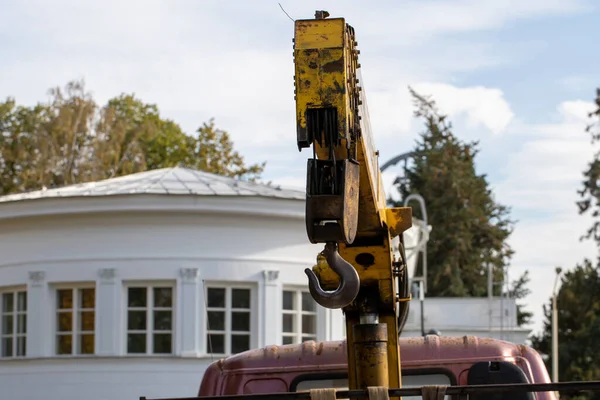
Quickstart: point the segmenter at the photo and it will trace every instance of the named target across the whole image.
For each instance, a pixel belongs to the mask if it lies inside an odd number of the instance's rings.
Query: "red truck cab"
[[[458,337],[441,337],[430,335],[425,337],[399,338],[402,372],[402,387],[418,387],[426,385],[462,385],[514,383],[550,383],[549,375],[539,354],[530,347],[493,339],[470,336]],[[254,394],[306,391],[312,388],[333,387],[339,389],[347,388],[346,341],[319,342],[309,341],[301,344],[265,347],[240,353],[212,363],[205,372],[197,396],[208,396]],[[513,394],[510,398],[521,399],[556,400],[553,392],[535,393],[524,393],[522,397]]]

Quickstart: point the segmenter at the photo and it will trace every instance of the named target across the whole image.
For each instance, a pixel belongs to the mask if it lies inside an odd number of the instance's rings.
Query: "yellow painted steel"
[[[378,382],[385,382],[392,387],[401,387],[400,356],[398,345],[398,324],[396,310],[398,300],[397,275],[393,267],[397,264],[391,244],[392,239],[412,226],[411,208],[386,208],[386,198],[373,139],[359,71],[357,44],[354,37],[354,29],[341,18],[296,20],[294,44],[296,117],[298,132],[307,132],[307,110],[318,108],[334,107],[337,115],[339,144],[331,149],[317,140],[311,143],[318,159],[328,160],[332,152],[336,160],[353,159],[360,165],[359,186],[358,222],[356,238],[352,244],[338,242],[340,255],[356,269],[361,280],[360,299],[376,297],[379,322],[387,325],[387,345],[385,369],[381,363],[374,373],[388,375],[383,379],[372,378]],[[349,384],[351,389],[361,389],[357,375],[364,376],[368,363],[375,355],[356,358],[354,339],[354,326],[360,324],[360,306],[356,302],[344,308],[346,320],[348,351]],[[335,290],[339,284],[338,275],[330,269],[324,257],[319,255],[314,270],[324,290]],[[365,265],[356,260],[366,253],[372,256],[372,263]]]
[[[364,324],[354,326],[355,359],[358,366],[357,371],[357,376],[358,386],[366,388],[372,386],[384,386],[389,387],[388,358],[387,353],[388,349],[387,344],[388,339],[387,334],[388,332],[385,324]]]
[[[335,148],[335,155],[337,159],[347,159],[346,141],[348,136],[349,126],[355,122],[349,112],[350,106],[348,97],[344,95],[347,87],[348,72],[344,61],[348,58],[347,42],[344,19],[298,20],[295,24],[295,40],[294,45],[297,124],[306,129],[306,109],[328,106],[335,107],[337,111],[337,117],[343,127],[339,133],[344,139],[341,146]],[[328,159],[328,149],[315,142],[316,151],[319,159]]]

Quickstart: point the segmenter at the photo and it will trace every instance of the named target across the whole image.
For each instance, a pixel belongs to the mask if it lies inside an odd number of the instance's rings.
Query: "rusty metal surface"
[[[355,356],[365,359],[372,355],[356,352],[352,334],[354,325],[358,324],[361,305],[364,301],[374,302],[380,321],[386,324],[388,339],[385,350],[387,361],[386,378],[390,386],[401,387],[400,356],[397,340],[399,335],[396,310],[399,293],[396,280],[403,279],[397,272],[397,262],[390,241],[412,225],[410,209],[386,211],[386,202],[378,161],[378,153],[375,148],[359,69],[357,44],[353,28],[340,18],[296,21],[294,44],[296,117],[297,121],[297,144],[299,149],[312,146],[314,160],[309,161],[307,189],[307,232],[311,243],[337,240],[341,257],[354,267],[360,279],[360,290],[354,301],[343,307],[348,337],[347,356],[350,388],[363,388],[357,379],[357,366]],[[326,296],[315,288],[327,290],[337,291],[340,286],[340,276],[323,259],[318,259],[317,265],[306,272],[310,280],[311,293],[320,305],[338,305],[343,302],[329,302]],[[341,160],[355,162],[357,173],[350,178],[347,174],[337,173],[337,165]],[[319,216],[323,222],[330,216],[333,223],[315,224]],[[329,188],[317,185],[325,181],[335,183]],[[336,199],[330,195],[341,195],[344,201]],[[339,291],[331,296],[339,296]]]
[[[245,382],[251,379],[272,377],[285,380],[289,384],[301,374],[347,372],[346,341],[318,342],[311,341],[296,345],[270,346],[241,353],[212,363],[206,371],[199,391],[199,396],[211,396],[223,394],[242,394]],[[458,385],[466,385],[466,373],[472,364],[479,361],[508,361],[516,363],[524,372],[531,383],[549,383],[550,379],[540,355],[530,347],[497,340],[471,336],[449,337],[427,336],[428,337],[400,338],[398,347],[402,349],[402,370],[442,368],[454,374]],[[552,393],[540,393],[537,400],[551,400],[555,399]],[[266,382],[260,393],[271,393],[275,388]]]
[[[345,307],[353,301],[359,292],[360,286],[360,280],[358,274],[352,265],[343,259],[339,254],[337,250],[337,244],[334,242],[328,242],[325,247],[322,253],[326,260],[329,267],[339,276],[340,284],[333,292],[327,292],[322,289],[315,273],[310,268],[304,269],[309,281],[309,290],[314,300],[319,304],[324,307],[332,309],[336,309]]]
[[[412,207],[399,207],[395,208],[386,208],[386,223],[392,237],[396,237],[412,227]]]
[[[353,326],[354,340],[354,351],[356,363],[356,378],[358,387],[365,388],[372,386],[382,386],[389,387],[388,357],[387,352],[388,333],[386,324],[358,324]]]
[[[572,382],[544,383],[510,384],[467,385],[453,386],[447,386],[445,390],[445,395],[456,396],[468,396],[474,394],[488,394],[533,392],[537,394],[536,399],[549,398],[553,398],[551,392],[596,392],[600,391],[600,381],[570,381]],[[311,393],[307,391],[299,392],[277,393],[267,394],[254,394],[223,396],[218,397],[219,400],[238,400],[261,399],[278,400],[307,399],[311,399]],[[412,388],[391,388],[387,390],[390,397],[399,396],[422,396],[422,387],[414,387]],[[367,390],[336,390],[335,394],[335,398],[339,399],[358,398],[365,398],[369,395]],[[139,400],[202,400],[217,399],[217,397],[195,397],[164,399],[147,399],[141,396]]]
[[[525,359],[529,360],[532,370],[544,370],[543,364],[536,364],[542,360],[536,351],[529,347],[489,338],[482,338],[473,336],[449,337],[429,335],[425,337],[401,337],[398,341],[398,345],[402,350],[403,366],[410,366],[419,367],[440,365],[444,363],[457,363],[478,361],[484,359],[500,359],[504,360]],[[347,362],[346,355],[346,340],[340,341],[320,342],[310,341],[295,345],[269,346],[260,349],[250,350],[227,358],[216,363],[222,373],[248,373],[250,370],[280,372],[282,368],[296,367],[300,370],[345,370]]]
[[[341,160],[334,162],[326,160],[318,160],[310,159],[307,165],[307,189],[305,214],[306,227],[309,240],[313,243],[321,243],[333,241],[338,242],[353,243],[357,232],[358,212],[358,187],[359,165],[349,160]],[[327,171],[332,168],[337,169],[333,175],[335,182],[329,190],[323,190],[322,180],[329,175]]]

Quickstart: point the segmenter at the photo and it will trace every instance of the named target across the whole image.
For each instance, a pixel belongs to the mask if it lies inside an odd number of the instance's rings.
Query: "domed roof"
[[[0,197],[0,202],[10,202],[48,198],[111,196],[141,194],[168,195],[226,196],[272,197],[277,198],[305,200],[305,192],[298,190],[282,189],[278,186],[240,181],[232,178],[181,167],[159,169],[152,170],[100,181],[83,183],[57,188],[40,190],[3,196]]]

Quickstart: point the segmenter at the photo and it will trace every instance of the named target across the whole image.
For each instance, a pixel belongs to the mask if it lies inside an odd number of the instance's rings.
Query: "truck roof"
[[[278,393],[296,391],[300,382],[308,383],[326,379],[322,384],[333,385],[332,379],[344,380],[347,376],[346,340],[321,342],[308,341],[301,344],[285,345],[280,346],[274,345],[241,353],[214,362],[206,369],[197,396],[213,396],[266,393]],[[481,365],[480,362],[507,362],[517,366],[522,372],[529,383],[550,383],[550,378],[540,355],[529,346],[521,345],[495,339],[470,336],[454,337],[429,335],[424,337],[401,337],[399,341],[402,375],[407,377],[431,374],[443,375],[451,385],[467,385],[470,368],[474,365]],[[552,392],[536,394],[538,399],[555,399]],[[348,384],[337,382],[343,386]]]
[[[470,336],[452,337],[429,335],[424,337],[401,337],[399,341],[402,369],[429,366],[442,367],[446,364],[454,364],[467,361],[471,362],[500,360],[517,362],[523,360],[529,376],[538,382],[549,382],[548,374],[539,354],[529,346],[516,344],[495,339]],[[289,370],[300,372],[322,372],[347,371],[346,340],[323,342],[308,341],[301,344],[283,345],[273,345],[240,353],[213,363],[206,372],[207,376],[219,375],[278,372]]]

